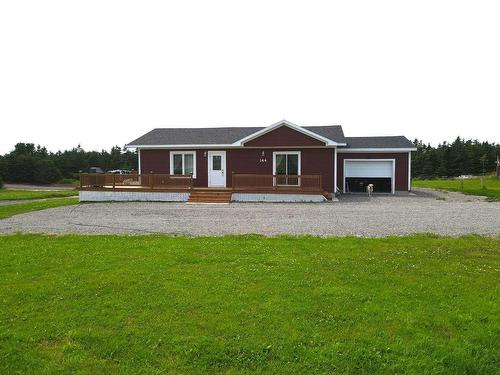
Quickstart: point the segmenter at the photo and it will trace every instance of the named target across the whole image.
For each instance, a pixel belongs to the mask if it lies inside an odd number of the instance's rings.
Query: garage
[[[374,193],[394,193],[394,173],[395,159],[344,159],[344,192],[366,192],[366,188],[368,184],[374,184]]]

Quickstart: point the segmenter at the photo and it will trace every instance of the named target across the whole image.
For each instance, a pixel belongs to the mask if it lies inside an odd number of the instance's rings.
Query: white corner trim
[[[140,150],[141,152],[140,148],[137,149],[138,159],[138,173],[140,176],[141,172],[141,159]]]
[[[334,194],[334,197],[337,192],[337,148],[335,148],[334,151],[334,166],[333,170],[334,176],[334,189],[333,196]]]
[[[411,152],[408,152],[408,191],[411,191]]]
[[[346,145],[344,144],[338,143],[306,129],[298,125],[292,123],[286,120],[282,120],[245,137],[233,143],[233,146],[243,146],[247,142],[254,139],[259,137],[273,130],[282,126],[285,126],[311,137],[323,142],[327,145],[333,146]]]
[[[348,148],[344,149],[339,147],[338,152],[341,153],[364,153],[362,152],[369,153],[384,153],[403,152],[407,152],[416,151],[416,148]]]
[[[346,188],[346,172],[345,174],[346,161],[391,161],[392,163],[392,169],[391,186],[392,192],[390,193],[395,194],[395,169],[396,159],[344,159],[343,162],[343,191],[345,194]]]
[[[193,179],[197,178],[196,177],[197,166],[196,163],[196,151],[170,151],[169,154],[170,163],[169,168],[169,174],[173,175],[174,173],[174,165],[173,163],[174,155],[182,155],[189,154],[193,155]],[[184,173],[184,155],[183,157],[183,175]]]

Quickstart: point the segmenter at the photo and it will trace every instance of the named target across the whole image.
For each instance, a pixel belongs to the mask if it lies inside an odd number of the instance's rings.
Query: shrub
[[[1,176],[0,177],[0,189],[4,188],[3,187],[3,180]]]

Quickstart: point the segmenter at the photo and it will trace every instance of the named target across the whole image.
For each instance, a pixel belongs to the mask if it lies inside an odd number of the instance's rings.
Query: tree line
[[[116,146],[112,147],[110,151],[103,150],[99,152],[95,151],[85,151],[79,146],[70,150],[55,152],[57,153],[48,152],[46,148],[32,143],[19,143],[15,145],[14,150],[0,157],[0,178],[7,182],[18,183],[33,183],[46,184],[58,182],[65,179],[78,179],[80,171],[88,170],[89,167],[100,167],[105,171],[115,169],[122,169],[137,170],[137,153],[129,151],[123,151],[120,147]]]
[[[79,146],[70,150],[55,152],[57,153],[48,152],[46,148],[32,143],[18,143],[11,152],[0,157],[0,180],[15,183],[36,183],[45,184],[59,182],[64,179],[78,179],[79,172],[87,170],[91,167],[100,167],[105,171],[115,169],[122,169],[137,170],[138,161],[136,152],[126,151],[117,146],[112,147],[110,151],[85,151]],[[459,136],[453,143],[444,142],[435,147],[416,139],[413,143],[418,150],[412,154],[412,176],[422,178],[451,177],[468,174],[477,175],[484,173],[489,173],[495,170],[497,157],[500,156],[500,144],[461,139]]]
[[[422,141],[415,139],[414,144],[418,151],[412,153],[412,176],[427,179],[441,177],[456,177],[462,175],[477,175],[488,174],[495,170],[497,158],[500,154],[500,144],[485,142],[481,142],[477,140],[466,140],[458,137],[451,143],[444,142],[433,148],[430,144],[425,145]]]

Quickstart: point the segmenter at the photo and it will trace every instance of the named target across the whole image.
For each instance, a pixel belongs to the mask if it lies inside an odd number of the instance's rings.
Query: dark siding
[[[169,174],[169,150],[140,150],[140,159],[141,173],[143,174],[150,173]]]
[[[232,183],[231,178],[233,172],[238,173],[261,174],[272,174],[273,156],[273,152],[278,151],[301,151],[301,174],[307,175],[322,174],[323,189],[328,192],[333,192],[333,149],[329,148],[294,148],[272,149],[263,148],[261,149],[244,148],[242,149],[230,149],[226,150],[226,181],[227,187],[231,187]],[[169,150],[141,150],[141,173],[170,173],[169,168]],[[208,161],[205,155],[210,150],[198,149],[196,152],[196,170],[197,177],[194,181],[194,186],[199,187],[208,187]],[[259,161],[263,150],[267,161],[262,163]],[[220,151],[220,149],[215,149],[212,151]]]
[[[227,168],[228,172],[227,181],[227,187],[231,186],[231,173],[269,174],[273,174],[273,152],[282,151],[301,151],[301,174],[306,175],[322,174],[323,189],[328,192],[333,192],[333,149],[327,148],[308,148],[304,149],[298,148],[284,148],[282,149],[236,149],[228,150],[227,155]],[[266,162],[260,162],[261,154],[263,150],[265,154]]]
[[[297,131],[286,126],[281,126],[257,138],[251,140],[245,143],[244,146],[249,147],[273,147],[318,146],[324,146],[325,143],[314,138]]]
[[[141,162],[141,173],[149,173],[170,174],[170,154],[169,150],[140,150]],[[205,150],[196,150],[196,178],[193,184],[197,187],[205,187],[208,185],[207,168],[207,159],[204,155]],[[177,149],[174,151],[183,151]],[[185,151],[193,151],[192,149]]]
[[[337,153],[337,185],[342,191],[343,187],[343,171],[344,159],[395,159],[395,191],[408,191],[408,153]]]

